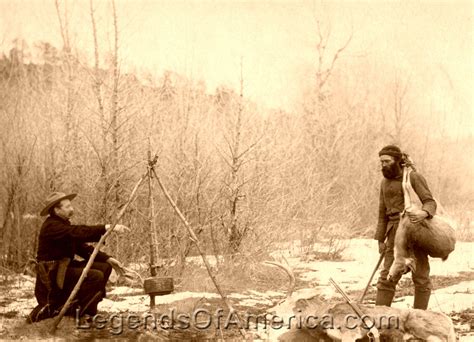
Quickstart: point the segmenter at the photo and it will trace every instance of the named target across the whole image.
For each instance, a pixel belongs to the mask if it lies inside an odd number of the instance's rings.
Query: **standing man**
[[[394,260],[394,246],[395,234],[400,221],[400,215],[404,209],[404,196],[402,188],[403,164],[404,162],[400,148],[394,145],[387,145],[379,153],[384,179],[381,182],[378,223],[374,239],[378,240],[379,248],[379,253],[385,252],[384,262],[377,285],[376,305],[390,306],[394,296],[396,286],[401,277],[394,279],[388,279],[389,270]],[[432,285],[429,277],[430,267],[427,253],[414,245],[414,253],[416,260],[415,268],[412,272],[412,277],[415,287],[414,308],[426,310],[428,306]],[[425,179],[422,175],[416,172],[410,172],[410,181],[422,204],[422,209],[407,213],[411,223],[418,223],[425,219],[431,219],[436,212],[436,204]]]
[[[27,321],[31,323],[57,315],[69,296],[79,279],[94,248],[85,242],[97,242],[107,230],[112,228],[110,224],[93,226],[81,225],[71,225],[70,218],[75,214],[71,201],[77,195],[54,192],[46,199],[44,208],[41,212],[41,216],[48,216],[42,225],[39,236],[38,242],[37,263],[36,267],[37,275],[35,287],[35,294],[38,304],[29,315]],[[123,271],[120,262],[103,252],[99,251],[88,273],[77,294],[68,314],[73,315],[79,310],[79,315],[87,314],[92,316],[96,314],[98,302],[104,298],[106,293],[105,287],[113,267],[118,272]],[[116,225],[114,231],[123,232],[130,229],[122,225]],[[73,260],[75,255],[82,257],[84,261]]]

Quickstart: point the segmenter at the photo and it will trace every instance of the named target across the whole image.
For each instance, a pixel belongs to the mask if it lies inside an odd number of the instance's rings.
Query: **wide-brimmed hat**
[[[45,217],[48,213],[50,208],[51,208],[62,200],[67,199],[71,200],[77,196],[78,195],[74,193],[72,194],[66,194],[62,192],[54,192],[49,195],[45,201],[45,206],[41,212],[40,215]]]

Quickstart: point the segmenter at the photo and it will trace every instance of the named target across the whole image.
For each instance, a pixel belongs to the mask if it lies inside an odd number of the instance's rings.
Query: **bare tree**
[[[263,137],[255,137],[253,141],[244,145],[242,136],[244,128],[243,126],[244,104],[244,86],[243,63],[241,59],[240,72],[240,89],[236,104],[233,103],[233,98],[229,97],[227,101],[223,98],[224,109],[229,117],[234,120],[233,124],[229,127],[230,131],[224,132],[223,136],[227,146],[227,152],[220,152],[223,159],[229,170],[228,177],[224,180],[225,188],[225,199],[227,203],[227,209],[225,213],[222,213],[222,224],[227,233],[230,253],[234,253],[238,252],[241,242],[248,232],[250,228],[250,221],[242,219],[241,215],[240,202],[246,195],[244,188],[251,179],[243,176],[241,167],[251,159],[250,155]],[[226,96],[226,93],[221,94]]]
[[[410,81],[409,79],[404,82],[403,83],[398,77],[393,84],[392,94],[393,98],[392,97],[393,105],[392,109],[393,115],[393,125],[394,129],[393,133],[389,134],[390,138],[394,141],[394,143],[400,146],[403,145],[404,139],[404,129],[409,121],[410,111],[410,104],[408,101],[408,94],[409,89]]]

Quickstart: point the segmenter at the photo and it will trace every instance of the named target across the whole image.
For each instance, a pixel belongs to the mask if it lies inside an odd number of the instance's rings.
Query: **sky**
[[[116,0],[118,16],[121,64],[123,69],[150,73],[158,77],[167,69],[197,80],[204,80],[208,91],[212,92],[221,84],[237,88],[240,81],[240,66],[242,61],[245,95],[259,104],[291,110],[300,104],[303,90],[311,83],[317,59],[315,46],[317,37],[317,20],[324,30],[330,29],[331,34],[327,49],[332,54],[353,34],[351,42],[341,57],[345,64],[357,66],[361,61],[376,68],[375,72],[389,77],[390,73],[403,74],[412,81],[418,97],[424,97],[429,105],[438,110],[458,113],[456,119],[463,130],[472,132],[473,47],[472,2],[396,1],[230,1],[202,1]],[[0,46],[3,51],[8,51],[14,38],[22,38],[30,44],[39,41],[47,41],[58,47],[62,45],[54,0],[0,0]],[[92,38],[88,0],[58,0],[62,14],[67,6],[72,44],[85,53],[92,54]],[[99,48],[103,52],[112,48],[112,31],[111,2],[107,0],[94,0],[99,36]]]

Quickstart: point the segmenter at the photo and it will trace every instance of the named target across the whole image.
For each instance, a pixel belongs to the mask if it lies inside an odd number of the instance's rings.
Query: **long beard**
[[[394,163],[389,166],[386,166],[382,168],[382,173],[385,178],[389,179],[393,179],[400,175],[401,168],[400,167],[398,164]]]

